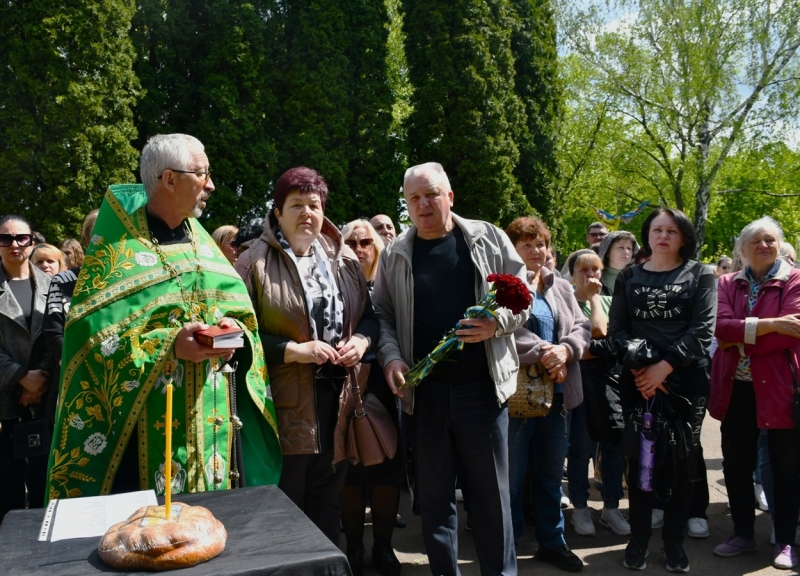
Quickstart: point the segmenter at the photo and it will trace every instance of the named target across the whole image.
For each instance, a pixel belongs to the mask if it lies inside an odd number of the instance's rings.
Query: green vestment
[[[76,285],[65,329],[59,401],[49,465],[49,499],[108,494],[128,442],[137,442],[139,457],[139,482],[142,489],[154,488],[157,494],[164,494],[165,426],[173,426],[173,493],[229,489],[234,436],[230,419],[232,402],[236,403],[241,422],[242,452],[247,486],[278,483],[282,465],[276,420],[262,347],[257,334],[257,320],[243,281],[196,219],[188,219],[192,244],[154,246],[147,226],[145,189],[140,185],[111,186],[105,196]],[[233,394],[227,374],[214,374],[210,360],[199,364],[174,358],[173,343],[183,324],[196,320],[214,326],[222,316],[232,318],[245,330],[245,348],[235,355],[239,362]],[[165,388],[170,379],[174,383],[173,422],[165,423]]]

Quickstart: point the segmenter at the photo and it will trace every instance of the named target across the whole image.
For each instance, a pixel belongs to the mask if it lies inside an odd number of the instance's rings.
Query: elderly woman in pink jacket
[[[752,477],[756,465],[759,428],[768,430],[769,453],[774,479],[774,519],[776,542],[773,559],[775,567],[785,569],[794,567],[799,563],[793,546],[800,507],[800,431],[794,423],[792,406],[800,353],[800,272],[778,257],[783,234],[778,223],[767,216],[748,224],[742,231],[736,245],[748,265],[741,272],[721,276],[718,287],[718,315],[715,334],[720,348],[714,357],[709,413],[721,422],[723,469],[735,532],[714,550],[715,556],[728,557],[757,550],[754,534],[754,492]]]

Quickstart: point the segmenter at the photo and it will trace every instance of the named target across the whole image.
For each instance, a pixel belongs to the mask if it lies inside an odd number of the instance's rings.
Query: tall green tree
[[[514,172],[528,201],[535,210],[545,218],[551,230],[561,231],[562,225],[562,197],[560,193],[556,141],[562,104],[562,92],[558,72],[557,39],[555,20],[551,0],[511,0],[518,24],[512,35],[512,49],[515,59],[515,90],[525,107],[527,123],[519,139],[520,158]]]
[[[135,69],[148,93],[135,111],[140,135],[137,146],[141,149],[149,137],[157,133],[184,132],[203,140],[210,161],[215,191],[203,218],[206,228],[212,229],[222,224],[244,224],[264,214],[266,201],[277,165],[274,135],[276,101],[273,92],[276,25],[273,1],[179,0],[165,4],[159,0],[142,0],[134,20],[133,37],[139,56]]]
[[[334,222],[342,223],[354,218],[384,212],[395,217],[398,213],[398,188],[401,183],[398,140],[391,135],[393,98],[388,79],[387,55],[388,15],[385,0],[357,0],[345,3],[329,0],[297,1],[282,2],[284,56],[280,63],[279,98],[282,115],[282,128],[278,143],[280,171],[299,165],[314,168],[324,175],[330,190],[327,214]]]
[[[58,2],[8,0],[0,5],[0,186],[5,192],[0,198],[0,213],[19,213],[30,218],[34,226],[53,241],[78,234],[85,213],[98,207],[107,186],[113,183],[131,180],[138,156],[130,141],[136,137],[132,109],[140,95],[140,85],[132,70],[134,51],[128,35],[136,4],[129,0],[66,0]]]
[[[649,165],[641,164],[631,167],[653,188],[660,200],[692,214],[702,248],[714,184],[730,155],[744,144],[757,145],[759,140],[780,138],[782,129],[795,119],[797,98],[800,87],[800,62],[796,56],[800,43],[800,3],[796,1],[758,0],[619,0],[608,2],[575,0],[563,3],[562,28],[565,33],[565,47],[585,60],[593,82],[602,92],[610,115],[624,124],[621,143],[629,148],[628,156],[646,156]]]
[[[515,91],[515,62],[511,47],[511,34],[518,24],[507,0],[456,0],[452,2],[439,2],[432,0],[402,0],[409,76],[414,89],[411,101],[413,109],[408,120],[409,162],[413,164],[429,161],[441,162],[447,172],[456,196],[455,210],[462,215],[504,224],[518,215],[531,212],[531,207],[514,172],[520,158],[519,141],[526,122],[524,107]]]

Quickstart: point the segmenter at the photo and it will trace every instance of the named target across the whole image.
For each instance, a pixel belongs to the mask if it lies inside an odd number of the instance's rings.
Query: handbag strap
[[[354,368],[347,368],[348,376],[349,376],[351,393],[354,399],[355,405],[354,416],[358,418],[366,415],[363,405],[360,387],[359,387],[356,374]]]

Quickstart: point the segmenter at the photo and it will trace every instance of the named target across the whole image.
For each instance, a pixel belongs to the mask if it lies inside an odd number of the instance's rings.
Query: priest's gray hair
[[[204,146],[197,138],[185,134],[175,133],[173,134],[162,134],[153,136],[149,139],[142,152],[140,162],[140,175],[148,197],[156,190],[159,178],[166,169],[180,170],[187,170],[193,160],[193,154],[204,151]]]
[[[410,179],[418,177],[422,177],[427,179],[431,185],[435,187],[439,190],[447,193],[452,190],[446,173],[443,167],[440,163],[432,162],[429,162],[413,166],[407,169],[404,176],[404,189]]]
[[[746,225],[742,230],[736,242],[734,251],[742,255],[742,247],[746,245],[752,238],[758,234],[766,232],[774,232],[778,240],[782,242],[785,238],[780,224],[775,220],[767,215]]]

